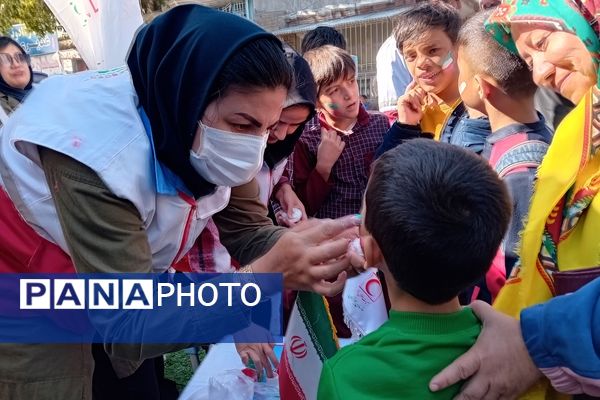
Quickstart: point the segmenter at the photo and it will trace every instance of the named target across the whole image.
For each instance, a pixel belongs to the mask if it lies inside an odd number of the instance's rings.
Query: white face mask
[[[259,136],[247,134],[237,134],[207,126],[199,122],[201,130],[201,141],[199,149],[190,149],[190,161],[195,170],[206,180],[216,185],[233,187],[242,185],[250,181],[256,176],[263,164],[263,156],[267,141],[268,135]]]

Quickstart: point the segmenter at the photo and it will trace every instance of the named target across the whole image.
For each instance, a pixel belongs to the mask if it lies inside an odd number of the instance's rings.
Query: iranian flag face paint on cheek
[[[330,114],[335,117],[344,117],[344,115],[343,111],[338,103],[333,102],[331,103],[327,103],[326,106],[327,109]]]
[[[449,51],[442,61],[441,64],[439,64],[444,71],[454,65],[454,58],[452,57],[452,53]]]

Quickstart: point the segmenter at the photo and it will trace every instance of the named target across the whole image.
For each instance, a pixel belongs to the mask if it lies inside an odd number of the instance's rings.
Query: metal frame
[[[321,25],[329,25],[333,26],[345,36],[347,44],[347,51],[351,54],[358,56],[358,66],[357,77],[360,93],[367,96],[371,104],[377,104],[376,65],[376,55],[381,45],[392,33],[394,25],[394,14],[380,19],[369,19],[366,14],[362,20],[353,20],[349,23],[341,23],[338,20],[336,24],[328,23],[334,21],[325,21],[321,24],[315,24],[308,27],[299,27],[297,32],[288,32],[292,28],[288,28],[278,35],[280,39],[296,49],[300,49],[300,45],[305,33],[314,27]]]
[[[219,10],[226,12],[235,14],[240,16],[246,18],[250,19],[247,14],[248,14],[247,10],[249,10],[249,0],[241,1],[231,2],[224,6],[219,8]]]

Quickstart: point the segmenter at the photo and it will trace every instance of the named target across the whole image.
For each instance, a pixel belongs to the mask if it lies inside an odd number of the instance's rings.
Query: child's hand
[[[247,366],[251,359],[257,372],[260,381],[265,371],[268,378],[272,378],[275,376],[274,372],[278,367],[279,363],[273,349],[274,345],[274,341],[269,331],[261,326],[251,323],[249,326],[233,334],[236,349],[243,364]],[[252,340],[259,340],[263,343],[248,343]]]
[[[307,219],[304,206],[294,191],[289,183],[283,183],[275,194],[275,197],[283,209],[276,214],[276,218],[279,225],[290,227],[298,223]],[[300,216],[293,214],[296,213],[297,215],[299,210]]]
[[[426,92],[413,81],[407,88],[405,94],[398,99],[397,107],[398,113],[398,122],[410,125],[416,125],[420,123],[423,115],[422,108],[425,104],[425,101],[427,96]]]
[[[327,181],[332,168],[335,163],[338,159],[345,146],[345,142],[343,141],[335,130],[328,130],[322,127],[321,132],[321,140],[317,152],[317,164],[316,169],[323,177]]]
[[[247,366],[251,359],[259,377],[259,381],[265,371],[268,378],[274,378],[275,376],[274,370],[278,368],[279,363],[273,350],[274,344],[266,343],[235,343],[236,349],[243,364]]]

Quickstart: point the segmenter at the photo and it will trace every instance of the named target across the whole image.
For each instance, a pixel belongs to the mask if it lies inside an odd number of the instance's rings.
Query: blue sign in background
[[[0,274],[0,343],[186,343],[193,344],[232,341],[254,343],[272,342],[282,334],[282,274],[167,274]],[[92,283],[112,281],[113,290],[98,291]],[[96,304],[102,299],[103,309],[91,309],[90,304]],[[127,309],[131,305],[148,306],[148,309]],[[64,305],[82,307],[81,309],[60,309]],[[256,285],[262,294],[258,302]]]
[[[44,36],[39,36],[31,32],[27,32],[25,25],[21,24],[11,26],[9,33],[10,37],[19,43],[30,56],[37,56],[55,53],[59,50],[57,34],[48,34]]]

